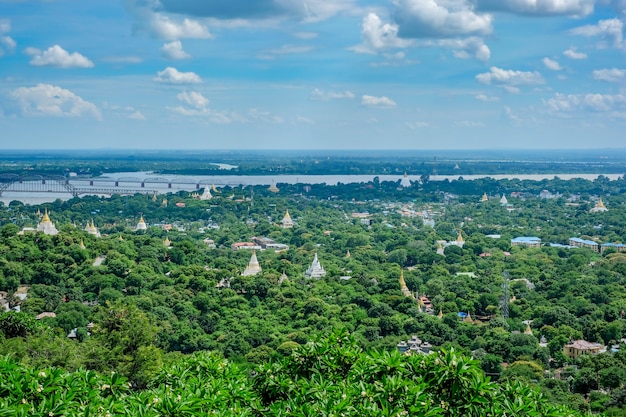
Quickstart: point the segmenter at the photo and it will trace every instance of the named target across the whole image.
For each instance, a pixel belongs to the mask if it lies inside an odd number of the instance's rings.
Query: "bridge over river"
[[[183,190],[190,191],[212,186],[215,182],[186,177],[167,178],[158,176],[141,178],[137,177],[101,178],[66,177],[60,176],[27,175],[23,176],[11,174],[0,174],[0,197],[4,192],[29,193],[40,193],[44,192],[57,193],[68,193],[76,196],[89,194],[108,195],[116,194],[131,195],[138,193],[151,194],[160,192],[165,193]],[[218,186],[231,186],[246,185],[239,181],[231,183],[217,183]]]

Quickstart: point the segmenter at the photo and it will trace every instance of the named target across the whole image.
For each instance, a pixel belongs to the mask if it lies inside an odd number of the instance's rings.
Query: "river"
[[[107,174],[94,179],[94,187],[106,187],[113,188],[116,180],[121,178],[142,180],[157,177],[171,181],[162,183],[146,182],[142,188],[139,182],[119,181],[119,188],[139,189],[161,193],[175,192],[183,190],[192,191],[197,189],[198,185],[202,188],[206,185],[214,184],[218,187],[227,185],[232,186],[250,186],[254,185],[263,186],[268,186],[273,183],[300,184],[319,184],[336,185],[340,183],[362,183],[372,181],[376,176],[381,181],[398,181],[402,178],[397,175],[299,175],[253,176],[230,175],[210,176],[164,175],[155,174],[151,172],[120,172]],[[530,180],[539,181],[557,177],[564,180],[579,178],[590,180],[595,180],[601,175],[613,180],[618,179],[622,174],[565,174],[514,174],[492,175],[462,175],[463,179],[470,180],[485,178]],[[28,192],[4,191],[0,199],[5,204],[15,200],[31,205],[40,204],[58,199],[66,200],[72,197],[70,193]],[[70,178],[69,183],[74,186],[82,188],[89,188],[89,180]],[[461,175],[439,175],[430,177],[430,181],[457,180]],[[419,181],[419,176],[408,175],[410,181]]]

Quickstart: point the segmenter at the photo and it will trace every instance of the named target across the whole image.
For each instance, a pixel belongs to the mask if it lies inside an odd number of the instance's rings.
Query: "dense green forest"
[[[20,393],[4,383],[0,388],[5,408],[27,415],[32,407],[50,407],[36,389],[67,395],[69,391],[55,387],[78,386],[76,393],[60,401],[68,407],[85,407],[84,401],[122,415],[124,407],[149,415],[192,415],[199,410],[214,410],[216,415],[309,415],[316,412],[326,415],[568,415],[555,407],[565,405],[577,413],[600,412],[617,416],[626,415],[626,347],[620,342],[626,335],[626,252],[547,246],[548,242],[565,245],[572,236],[612,244],[626,241],[626,183],[624,179],[522,181],[485,179],[429,182],[427,177],[406,189],[393,182],[305,186],[280,184],[277,195],[263,187],[223,188],[206,202],[186,192],[153,198],[146,195],[78,198],[33,206],[14,201],[0,209],[0,291],[6,291],[9,305],[22,311],[0,315],[0,355],[9,355],[0,365],[0,372],[22,382]],[[247,250],[232,250],[233,243],[251,241],[253,237],[266,237],[289,246],[289,251],[260,250],[256,253],[263,272],[253,276],[241,276],[252,254]],[[562,347],[577,338],[609,346],[606,353],[568,358]],[[399,356],[396,345],[414,335],[434,346],[434,355]],[[60,232],[55,236],[19,230],[37,225],[47,210]],[[511,246],[511,238],[536,235],[547,245],[537,248]],[[317,253],[327,276],[310,280],[303,275]],[[82,229],[92,220],[103,235],[99,239]],[[295,222],[294,228],[279,227],[287,209]],[[441,241],[454,242],[460,232],[464,245],[442,245],[443,254],[437,252]],[[589,212],[601,196],[609,211]],[[134,231],[141,214],[146,219],[147,231]],[[507,304],[503,298],[504,271],[509,275]],[[493,398],[488,404],[462,401],[471,398]],[[167,407],[184,406],[196,411],[165,411]],[[421,295],[430,298],[432,310],[419,303]],[[401,291],[401,274],[410,294]],[[232,389],[211,392],[227,383]],[[507,194],[508,205],[501,204],[500,195]],[[54,317],[34,318],[42,313],[54,313]],[[75,412],[51,410],[56,416]],[[508,317],[503,317],[502,305],[508,305]],[[545,189],[551,198],[537,197]],[[531,407],[525,412],[515,411],[515,407]],[[474,320],[462,320],[460,311]]]

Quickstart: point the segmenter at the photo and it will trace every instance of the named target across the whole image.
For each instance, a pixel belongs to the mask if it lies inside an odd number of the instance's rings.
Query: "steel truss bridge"
[[[109,178],[80,178],[57,176],[0,174],[0,197],[5,192],[68,193],[76,196],[90,194],[111,194],[131,195],[139,193],[148,194],[173,192],[183,190],[190,191],[212,186],[214,184],[221,187],[226,186],[234,187],[248,185],[243,182],[228,182],[230,183],[200,181],[192,178],[180,178],[170,179],[163,177],[151,177],[143,178],[131,177]]]

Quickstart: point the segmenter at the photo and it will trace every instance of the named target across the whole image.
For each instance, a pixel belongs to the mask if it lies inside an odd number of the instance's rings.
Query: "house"
[[[583,340],[578,340],[574,341],[571,341],[563,347],[563,351],[564,355],[572,359],[574,359],[584,354],[588,354],[595,355],[606,351],[606,347],[600,343],[596,343],[590,342]]]

